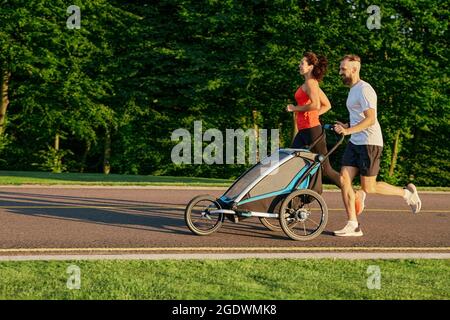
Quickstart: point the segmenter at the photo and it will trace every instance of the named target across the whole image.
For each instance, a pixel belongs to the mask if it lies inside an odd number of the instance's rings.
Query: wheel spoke
[[[315,225],[319,227],[320,225],[312,219],[310,218],[306,219],[312,221]]]

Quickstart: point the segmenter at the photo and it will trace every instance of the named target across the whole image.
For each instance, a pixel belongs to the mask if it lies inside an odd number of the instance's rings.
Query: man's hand
[[[336,121],[336,124],[334,126],[334,130],[339,134],[346,135],[351,134],[348,131],[349,126],[347,122],[347,124],[341,123],[343,122]]]
[[[287,104],[286,111],[291,112],[295,111],[294,110],[294,105],[290,104],[288,106]]]

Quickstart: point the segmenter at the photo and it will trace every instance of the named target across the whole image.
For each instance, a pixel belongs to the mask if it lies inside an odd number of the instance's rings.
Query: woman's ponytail
[[[328,61],[326,57],[322,55],[318,56],[314,53],[312,52],[308,52],[304,54],[304,55],[309,65],[313,65],[314,67],[312,73],[313,77],[320,82],[323,78],[327,70],[328,65]]]

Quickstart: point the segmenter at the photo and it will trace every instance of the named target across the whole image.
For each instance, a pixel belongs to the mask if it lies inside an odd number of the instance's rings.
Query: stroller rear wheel
[[[328,209],[326,204],[322,197],[314,191],[308,189],[293,191],[283,202],[280,210],[280,214],[279,218],[281,227],[288,237],[294,240],[304,241],[313,239],[319,235],[324,229],[326,225],[328,217]]]
[[[221,227],[223,219],[223,213],[212,213],[210,211],[222,209],[214,197],[209,195],[201,195],[192,199],[187,206],[185,210],[185,221],[189,229],[195,234],[203,236],[211,234],[218,230]]]

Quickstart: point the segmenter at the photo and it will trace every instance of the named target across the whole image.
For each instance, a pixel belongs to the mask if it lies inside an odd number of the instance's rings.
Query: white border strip
[[[450,253],[360,253],[341,253],[323,252],[321,253],[249,253],[217,254],[142,254],[110,255],[44,255],[22,256],[1,256],[0,261],[63,261],[86,260],[206,260],[248,259],[332,259],[355,260],[368,260],[391,259],[450,259]]]
[[[120,253],[128,253],[130,252],[145,253],[176,252],[177,254],[199,252],[220,252],[231,253],[229,252],[250,253],[264,252],[267,253],[281,253],[285,252],[289,253],[300,252],[329,252],[333,253],[342,252],[369,252],[373,253],[378,252],[405,252],[409,253],[432,252],[450,253],[450,247],[298,247],[292,246],[290,247],[155,247],[111,248],[32,248],[8,248],[0,249],[0,254],[36,254],[40,253],[44,254],[53,253],[77,253],[104,254],[117,252]]]

